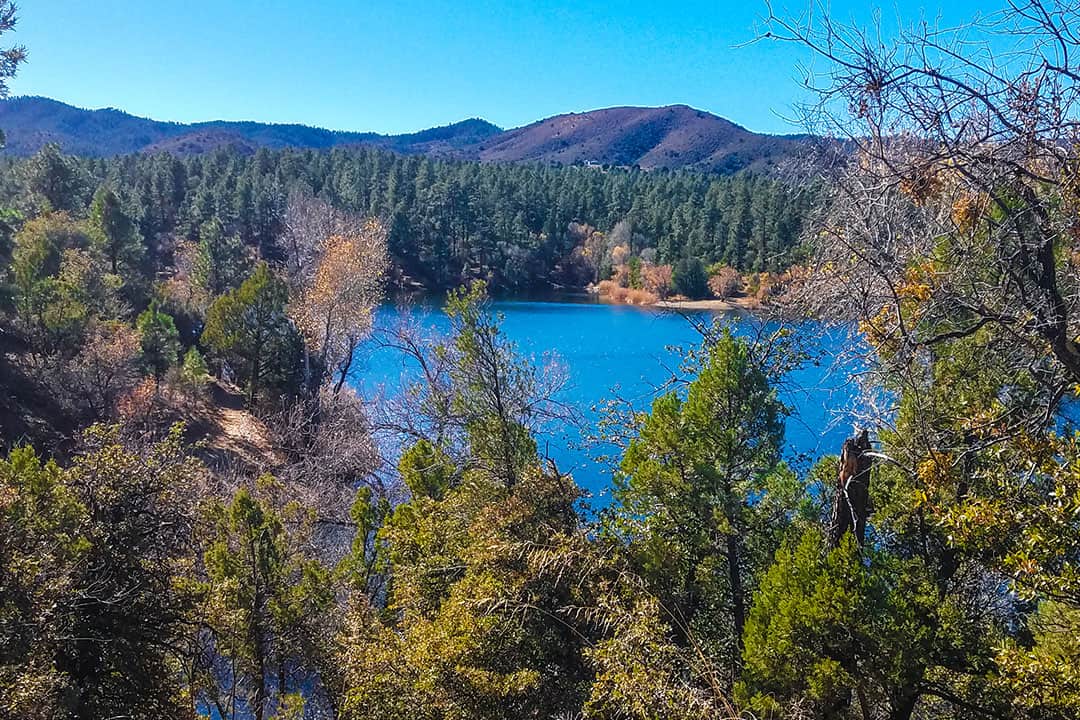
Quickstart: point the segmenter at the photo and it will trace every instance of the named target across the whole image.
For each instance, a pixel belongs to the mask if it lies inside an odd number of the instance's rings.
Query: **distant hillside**
[[[645,169],[666,168],[688,168],[724,172],[770,165],[790,155],[801,144],[798,138],[753,133],[723,118],[682,105],[655,108],[617,107],[576,114],[560,115],[496,135],[483,144],[478,153],[479,159],[497,161],[537,160],[573,164],[588,162],[618,165],[637,165]]]
[[[373,145],[402,152],[447,152],[476,143],[502,131],[497,127],[478,118],[406,135],[386,136],[377,133],[333,131],[301,125],[216,121],[187,124],[151,120],[137,117],[116,109],[84,110],[44,97],[17,97],[0,102],[0,126],[7,138],[6,153],[28,156],[48,142],[57,142],[66,153],[87,156],[107,156],[145,151],[167,151],[182,154],[204,152],[224,145],[247,149],[295,147],[322,149],[340,145],[357,144]]]
[[[556,116],[519,128],[505,131],[479,118],[405,135],[336,131],[299,125],[220,121],[185,124],[142,119],[116,109],[85,110],[43,97],[19,97],[0,102],[0,127],[7,136],[7,153],[23,156],[34,152],[47,142],[56,142],[68,153],[87,156],[106,156],[139,152],[168,152],[181,155],[197,154],[225,146],[249,153],[261,147],[273,148],[294,147],[319,149],[345,145],[375,146],[407,154],[420,153],[443,157],[500,162],[532,161],[565,164],[598,164],[672,169],[689,168],[712,172],[729,173],[748,168],[766,169],[797,151],[805,141],[797,137],[757,134],[712,114],[681,105],[656,108],[618,107]]]

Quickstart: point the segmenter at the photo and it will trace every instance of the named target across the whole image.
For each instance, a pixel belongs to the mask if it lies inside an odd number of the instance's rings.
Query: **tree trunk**
[[[835,495],[830,526],[830,547],[837,547],[846,532],[853,532],[857,544],[863,544],[869,511],[869,486],[872,461],[868,454],[871,449],[868,431],[864,429],[858,436],[845,440],[842,449]]]
[[[733,629],[735,642],[735,651],[733,657],[733,678],[738,676],[738,672],[741,667],[741,655],[743,647],[743,634],[745,622],[745,600],[740,568],[741,551],[739,537],[736,533],[729,533],[727,537],[727,554],[729,579],[732,602]]]
[[[908,692],[892,700],[890,712],[888,716],[889,720],[910,720],[913,714],[918,697],[917,692]]]

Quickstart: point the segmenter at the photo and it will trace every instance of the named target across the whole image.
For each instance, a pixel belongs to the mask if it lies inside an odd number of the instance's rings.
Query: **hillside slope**
[[[535,160],[566,164],[593,163],[670,169],[690,168],[708,171],[729,172],[750,167],[758,168],[772,164],[796,151],[801,143],[798,138],[757,134],[725,119],[684,105],[654,108],[620,107],[557,116],[494,136],[476,150],[478,159],[493,161],[512,161]]]
[[[805,138],[758,134],[718,116],[683,105],[660,107],[617,107],[556,116],[507,131],[478,118],[403,135],[335,131],[299,125],[222,121],[182,124],[140,118],[115,109],[84,110],[44,97],[19,97],[0,102],[0,126],[7,135],[7,154],[29,155],[48,142],[58,143],[65,152],[89,156],[106,156],[139,152],[168,152],[189,156],[227,146],[247,153],[263,147],[274,149],[289,147],[321,149],[345,145],[375,146],[397,152],[493,162],[534,162],[636,166],[646,169],[688,169],[725,173],[748,169],[768,169],[801,149]]]

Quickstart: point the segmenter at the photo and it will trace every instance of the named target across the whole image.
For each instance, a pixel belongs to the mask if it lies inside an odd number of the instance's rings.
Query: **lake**
[[[546,352],[555,352],[569,372],[570,383],[560,399],[581,412],[588,427],[595,427],[598,416],[594,406],[617,393],[637,408],[646,410],[681,360],[669,347],[698,345],[701,336],[686,318],[672,311],[590,302],[497,300],[490,305],[504,315],[503,330],[524,355],[537,357]],[[838,453],[843,440],[851,434],[852,426],[846,415],[856,399],[847,373],[837,368],[834,355],[843,335],[835,331],[829,333],[813,322],[800,323],[797,331],[822,353],[821,361],[790,374],[780,391],[781,399],[795,411],[787,422],[785,457],[798,470],[804,470],[821,455]],[[593,504],[602,505],[608,503],[612,468],[595,460],[605,449],[589,446],[575,429],[566,429],[540,440],[540,448],[553,458],[561,471],[572,473],[577,483],[593,495]],[[367,397],[381,389],[392,394],[403,386],[414,370],[400,353],[386,348],[368,347],[359,352],[352,382]],[[422,325],[444,332],[449,326],[438,305],[424,304],[401,307],[385,304],[376,313],[375,330],[391,328],[407,312]],[[700,312],[695,319],[708,321],[712,315]],[[736,332],[749,332],[747,328],[736,325]]]

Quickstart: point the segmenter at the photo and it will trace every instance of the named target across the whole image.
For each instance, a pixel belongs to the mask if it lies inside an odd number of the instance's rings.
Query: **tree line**
[[[812,193],[760,176],[717,177],[685,172],[676,173],[524,164],[484,164],[399,155],[378,149],[336,149],[331,151],[261,150],[252,155],[226,150],[184,158],[164,154],[88,159],[63,156],[55,146],[47,146],[27,160],[4,159],[0,197],[6,205],[31,214],[45,207],[79,213],[100,185],[111,187],[153,252],[167,258],[175,240],[195,240],[204,224],[217,221],[226,235],[238,237],[247,246],[270,249],[281,227],[289,194],[299,188],[345,210],[381,219],[387,227],[390,251],[401,282],[441,292],[473,279],[484,279],[494,291],[513,292],[564,286],[579,287],[611,275],[610,248],[622,243],[631,255],[670,265],[685,260],[724,264],[749,272],[782,271],[798,259],[801,219],[812,202]],[[575,226],[610,234],[620,224],[620,238],[608,244],[608,258],[582,255],[582,235]]]

